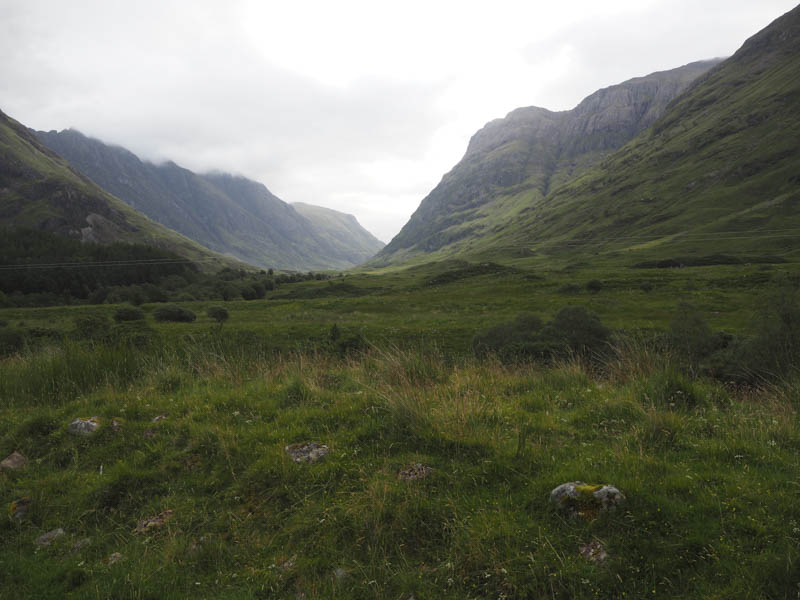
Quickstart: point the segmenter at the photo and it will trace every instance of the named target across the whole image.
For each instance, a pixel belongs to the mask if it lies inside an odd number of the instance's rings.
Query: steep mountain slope
[[[241,264],[212,252],[193,241],[148,219],[70,168],[66,162],[45,146],[26,128],[0,111],[0,226],[33,228],[56,233],[77,239],[102,243],[121,242],[138,243],[165,249],[199,262],[207,269]]]
[[[369,259],[382,249],[386,245],[363,228],[354,216],[327,208],[303,203],[292,203],[291,206],[300,214],[309,220],[325,237],[330,244],[338,247],[340,253],[355,264],[359,264]]]
[[[735,55],[707,74],[679,98],[653,127],[596,168],[531,205],[531,210],[510,229],[505,241],[557,253],[569,248],[591,252],[626,250],[631,259],[648,255],[653,258],[725,252],[747,256],[768,253],[791,258],[800,256],[800,42],[800,6],[749,39]]]
[[[298,270],[340,268],[348,268],[368,257],[353,260],[354,255],[360,257],[361,241],[342,239],[332,243],[325,228],[314,224],[270,192],[264,185],[244,178],[219,173],[199,175],[170,162],[155,164],[140,160],[137,156],[121,147],[107,145],[73,130],[37,132],[41,140],[69,162],[73,167],[133,207],[159,222],[216,251],[228,254],[259,266]]]
[[[704,61],[638,78],[595,92],[570,111],[555,112],[536,107],[517,109],[504,118],[492,121],[473,136],[463,159],[422,202],[407,224],[376,258],[375,264],[401,261],[410,256],[434,252],[448,246],[450,250],[461,250],[486,243],[492,238],[502,238],[508,224],[519,218],[534,202],[542,200],[558,185],[569,180],[620,147],[649,126],[663,113],[667,105],[698,77],[705,73],[720,61]]]

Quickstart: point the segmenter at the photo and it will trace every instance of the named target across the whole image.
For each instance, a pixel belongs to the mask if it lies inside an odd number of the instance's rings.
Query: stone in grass
[[[573,517],[579,516],[592,518],[601,512],[612,512],[625,502],[625,497],[615,486],[608,484],[589,484],[579,481],[560,484],[551,492],[550,501],[558,509]]]
[[[282,562],[278,565],[278,569],[283,572],[289,571],[296,566],[297,555],[293,555],[292,557]]]
[[[586,544],[582,544],[579,548],[579,552],[584,558],[596,564],[602,564],[608,558],[608,554],[605,549],[602,543],[598,541],[593,541]]]
[[[36,545],[43,547],[48,546],[56,539],[61,536],[66,532],[61,528],[57,528],[46,533],[42,535],[35,540]]]
[[[21,453],[15,451],[0,463],[0,471],[13,470],[17,470],[26,466],[28,461]]]
[[[307,462],[312,463],[316,462],[325,456],[329,453],[329,449],[327,445],[316,442],[309,442],[307,443],[297,443],[291,444],[285,447],[286,452],[294,462],[299,463]]]
[[[122,554],[118,552],[114,552],[107,557],[106,561],[109,566],[114,564],[122,560],[123,559],[123,555]]]
[[[100,419],[97,417],[92,417],[85,419],[77,418],[68,425],[68,432],[73,435],[88,436],[94,434],[101,427]]]
[[[30,498],[26,497],[21,498],[21,499],[11,502],[9,509],[9,513],[12,519],[18,522],[23,521],[26,516],[32,502]]]
[[[433,468],[420,463],[416,463],[400,470],[398,474],[399,479],[407,481],[422,479],[426,478],[433,470]]]
[[[146,533],[153,529],[163,526],[172,516],[174,510],[166,510],[158,515],[139,521],[135,530],[136,534]]]
[[[79,540],[74,543],[72,547],[72,553],[77,553],[87,547],[91,544],[91,538],[87,537]]]
[[[167,419],[168,415],[168,413],[166,414],[161,414],[154,417],[151,421],[151,423],[158,423],[162,421]]]

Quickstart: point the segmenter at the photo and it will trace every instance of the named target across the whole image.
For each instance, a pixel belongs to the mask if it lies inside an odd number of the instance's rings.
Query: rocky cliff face
[[[712,60],[693,63],[673,70],[655,73],[597,91],[572,110],[557,112],[538,107],[515,109],[504,118],[491,121],[473,136],[463,159],[423,201],[408,223],[379,255],[378,259],[391,261],[393,253],[429,252],[489,228],[485,207],[502,196],[510,197],[525,191],[538,197],[546,196],[553,186],[565,182],[622,146],[657,120],[672,100],[682,93],[692,82],[721,61]],[[506,203],[498,209],[506,211],[511,207]]]

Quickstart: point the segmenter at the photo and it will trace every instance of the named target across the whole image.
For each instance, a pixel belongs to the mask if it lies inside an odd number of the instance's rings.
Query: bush
[[[17,329],[7,328],[5,327],[0,330],[0,356],[10,355],[22,349],[25,342],[25,337],[23,333]]]
[[[505,361],[524,357],[540,355],[543,349],[537,343],[537,334],[543,329],[543,323],[539,316],[532,313],[521,313],[513,321],[492,326],[483,333],[475,336],[472,343],[474,353],[481,359],[492,353]]]
[[[715,337],[710,327],[697,309],[693,305],[681,301],[671,322],[667,338],[670,347],[676,352],[678,356],[692,368],[696,368],[700,361],[719,348],[720,338]]]
[[[600,291],[603,287],[602,281],[595,279],[586,282],[586,289],[591,293],[596,293]]]
[[[563,340],[571,351],[584,355],[601,351],[608,341],[611,331],[603,325],[597,316],[590,313],[583,307],[564,307],[548,325],[549,332],[554,338]]]
[[[196,320],[196,315],[191,311],[175,305],[169,305],[157,308],[153,311],[153,315],[156,321],[161,322],[192,322]]]
[[[788,290],[764,301],[762,309],[754,321],[751,335],[732,344],[712,357],[718,376],[753,383],[790,378],[800,372],[800,301],[797,290]]]
[[[334,343],[335,351],[341,356],[354,356],[366,352],[370,346],[361,332],[360,332],[343,337],[341,337]]]
[[[90,314],[85,316],[79,317],[74,319],[75,327],[74,335],[79,339],[94,340],[98,341],[108,339],[110,336],[112,323],[109,318],[102,314]]]
[[[212,306],[207,309],[207,313],[208,317],[214,319],[221,326],[229,317],[229,313],[227,309],[223,307],[219,306]]]
[[[114,314],[114,319],[117,323],[131,321],[140,321],[145,319],[145,314],[141,309],[133,307],[119,307]]]
[[[581,288],[578,284],[572,283],[568,283],[563,285],[558,288],[558,292],[562,294],[567,294],[571,295],[580,294]]]
[[[536,314],[522,313],[513,321],[496,325],[473,338],[473,351],[480,359],[492,353],[505,362],[526,358],[547,359],[574,353],[586,356],[600,351],[606,344],[611,333],[596,317],[580,307],[566,307],[560,311],[551,322],[544,324]]]

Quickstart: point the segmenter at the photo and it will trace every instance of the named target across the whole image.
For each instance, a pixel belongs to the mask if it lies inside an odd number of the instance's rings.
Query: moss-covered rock
[[[575,481],[562,484],[557,487],[551,492],[550,501],[558,510],[572,516],[593,517],[602,512],[612,512],[626,500],[625,496],[614,486],[609,484],[588,484],[581,481]]]

